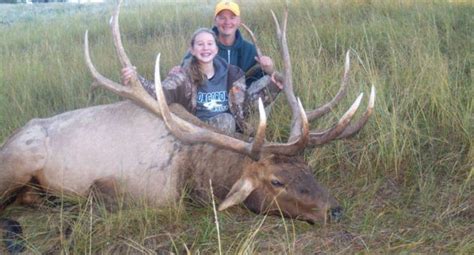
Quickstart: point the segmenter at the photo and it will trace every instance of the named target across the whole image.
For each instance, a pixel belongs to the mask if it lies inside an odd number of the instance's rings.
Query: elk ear
[[[234,184],[224,200],[219,206],[218,210],[221,211],[226,209],[231,206],[238,204],[244,201],[256,187],[255,186],[250,179],[251,178],[241,178]]]

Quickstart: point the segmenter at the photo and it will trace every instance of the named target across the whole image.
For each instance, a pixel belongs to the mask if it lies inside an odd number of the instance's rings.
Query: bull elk
[[[145,91],[135,76],[127,87],[103,77],[93,65],[90,57],[87,30],[85,34],[84,48],[87,65],[97,85],[128,99],[120,102],[75,110],[44,119],[33,119],[7,139],[0,149],[0,209],[15,200],[34,201],[25,186],[33,184],[48,193],[61,194],[87,195],[92,188],[108,194],[122,194],[131,199],[143,199],[152,205],[160,207],[172,205],[181,195],[184,186],[189,187],[191,198],[210,201],[210,179],[215,196],[220,201],[219,210],[223,210],[237,204],[242,203],[253,212],[290,217],[309,222],[325,219],[338,220],[342,214],[342,208],[323,186],[315,181],[312,170],[298,155],[307,147],[317,146],[353,135],[364,126],[373,111],[375,95],[373,87],[366,112],[357,122],[351,124],[350,120],[359,106],[362,94],[358,97],[350,108],[333,127],[321,132],[309,130],[309,122],[330,111],[346,93],[349,74],[349,51],[346,55],[344,73],[339,92],[331,101],[312,111],[306,112],[293,92],[291,64],[286,38],[287,11],[281,26],[273,13],[284,67],[284,92],[292,112],[291,132],[287,143],[270,143],[265,140],[266,116],[260,102],[260,121],[254,138],[247,140],[224,135],[179,115],[179,108],[173,105],[171,111],[164,98],[159,75],[159,55],[155,66],[156,100]],[[121,43],[118,18],[120,7],[120,2],[113,15],[111,27],[116,51],[123,67],[132,65]],[[21,245],[13,243],[12,233],[21,233],[20,225],[15,220],[5,219],[0,222],[10,236],[6,238],[10,253],[23,249]]]

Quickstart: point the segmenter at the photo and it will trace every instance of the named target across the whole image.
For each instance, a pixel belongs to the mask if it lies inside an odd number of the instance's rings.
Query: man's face
[[[231,11],[227,10],[222,10],[215,18],[215,26],[217,27],[219,34],[219,36],[233,36],[236,32],[240,25],[241,21],[240,17],[233,14]]]

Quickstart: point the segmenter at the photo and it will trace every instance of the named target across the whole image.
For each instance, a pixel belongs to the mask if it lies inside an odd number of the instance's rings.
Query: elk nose
[[[336,222],[340,221],[343,215],[343,211],[342,207],[338,206],[337,207],[331,208],[330,211],[330,216],[331,220],[335,221]]]

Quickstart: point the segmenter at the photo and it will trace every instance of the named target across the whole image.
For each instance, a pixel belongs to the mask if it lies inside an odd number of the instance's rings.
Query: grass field
[[[347,97],[333,113],[317,122],[319,128],[327,127],[340,116],[360,92],[368,94],[373,84],[377,90],[375,112],[363,131],[354,138],[306,151],[304,156],[313,168],[315,177],[327,186],[345,208],[345,218],[339,223],[309,225],[303,222],[257,215],[238,207],[219,213],[220,233],[218,237],[212,206],[199,207],[184,199],[178,208],[156,209],[141,205],[111,213],[88,198],[67,198],[46,202],[38,207],[9,207],[3,216],[17,219],[23,226],[29,254],[165,254],[169,253],[212,254],[349,254],[356,253],[379,254],[474,254],[474,207],[473,177],[474,89],[473,82],[474,44],[474,5],[467,3],[449,3],[445,1],[314,1],[294,0],[289,5],[289,44],[293,67],[293,83],[306,108],[314,108],[333,97],[338,90],[346,50],[351,50],[352,61],[350,90]],[[109,4],[85,5],[0,5],[0,141],[4,141],[15,130],[33,118],[50,116],[70,110],[120,100],[108,92],[96,91],[90,96],[91,76],[86,68],[82,51],[84,32],[88,28],[93,59],[102,74],[119,81],[119,68],[107,23],[113,6]],[[128,1],[122,11],[120,23],[125,47],[130,58],[144,76],[152,78],[156,53],[161,52],[162,78],[171,67],[179,63],[186,50],[188,38],[198,26],[211,26],[214,1]],[[258,4],[242,0],[243,19],[254,31],[265,54],[272,56],[280,69],[281,65],[270,9],[282,14],[285,1],[262,1]],[[282,140],[288,136],[289,114],[284,98],[280,97],[271,116],[267,140]]]

